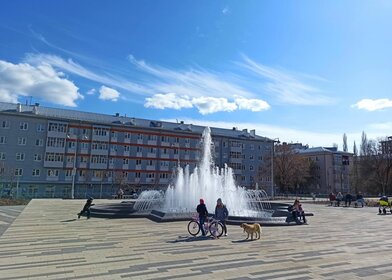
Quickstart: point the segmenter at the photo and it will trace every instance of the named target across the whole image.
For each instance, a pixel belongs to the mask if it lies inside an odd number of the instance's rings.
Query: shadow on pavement
[[[175,240],[171,241],[167,241],[167,243],[171,243],[186,242],[204,241],[205,240],[211,240],[215,239],[211,236],[195,236],[197,237],[191,236],[177,236],[179,237]]]
[[[61,222],[65,223],[63,222],[72,222],[78,220],[76,219],[77,218],[73,219],[61,221]]]

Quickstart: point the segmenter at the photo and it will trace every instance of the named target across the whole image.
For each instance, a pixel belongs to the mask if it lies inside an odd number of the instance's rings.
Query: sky
[[[270,1],[248,0],[244,1],[176,0],[112,1],[94,0],[23,1],[3,1],[0,5],[0,101],[33,104],[37,102],[44,106],[110,114],[118,113],[131,117],[191,123],[195,125],[256,130],[256,134],[284,142],[301,143],[312,147],[337,145],[342,150],[344,132],[351,152],[354,141],[359,149],[362,131],[366,132],[368,140],[392,136],[392,63],[392,1],[375,0],[305,1]]]

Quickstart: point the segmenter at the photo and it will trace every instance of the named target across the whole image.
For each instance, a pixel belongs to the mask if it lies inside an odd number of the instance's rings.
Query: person
[[[352,200],[352,196],[350,192],[348,192],[345,197],[345,207],[348,207],[346,206],[350,207],[351,205]]]
[[[333,203],[336,199],[336,197],[334,193],[332,191],[329,195],[330,206],[333,206]]]
[[[224,236],[228,236],[227,231],[226,221],[228,217],[229,213],[226,207],[222,202],[221,198],[218,198],[216,207],[215,208],[215,219],[219,220],[223,225],[223,228]]]
[[[355,204],[356,208],[360,203],[362,208],[363,207],[364,207],[365,202],[363,196],[361,192],[359,192],[356,197],[356,201]]]
[[[203,199],[201,197],[200,199],[200,204],[197,206],[196,210],[199,215],[199,223],[201,231],[203,236],[206,236],[206,233],[204,229],[204,224],[208,215],[208,211]]]
[[[342,202],[343,196],[341,192],[338,192],[337,196],[336,194],[336,203],[339,208],[340,205],[341,200]]]
[[[89,197],[86,202],[83,208],[79,214],[78,212],[78,219],[80,219],[81,215],[83,215],[86,211],[87,213],[87,219],[91,218],[90,217],[90,207],[96,204],[91,203],[93,202],[93,198],[91,197]]]
[[[118,199],[122,199],[124,194],[124,190],[123,192],[122,188],[119,188],[117,192],[117,197]]]
[[[293,217],[297,224],[300,224],[301,222],[301,218],[306,225],[307,221],[306,220],[304,211],[300,202],[298,199],[295,199],[292,209],[293,210],[292,213]]]

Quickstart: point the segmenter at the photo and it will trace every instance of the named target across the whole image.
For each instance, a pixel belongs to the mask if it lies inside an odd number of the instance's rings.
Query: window
[[[35,154],[34,157],[34,161],[41,161],[42,159],[42,155],[40,154]]]
[[[72,175],[72,170],[68,170],[70,169],[66,170],[65,175],[67,177],[71,177]]]
[[[250,144],[250,149],[253,150],[254,150],[254,144]]]
[[[141,178],[141,173],[140,172],[136,172],[135,174],[135,178]]]
[[[143,148],[138,146],[137,149],[138,154],[140,152],[142,152]]]
[[[56,162],[63,162],[64,158],[64,154],[58,153],[46,153],[45,157],[45,161]]]
[[[45,125],[43,124],[37,124],[37,132],[44,132],[45,130]]]
[[[143,134],[138,134],[137,139],[139,140],[143,140]]]
[[[97,136],[107,136],[109,131],[109,129],[105,128],[97,128],[97,127],[93,129],[93,134]]]
[[[32,176],[35,177],[39,177],[40,175],[40,169],[33,169],[32,172]]]
[[[148,140],[151,141],[156,141],[157,140],[157,136],[155,135],[148,135]]]
[[[253,171],[254,169],[253,165],[250,165],[249,168],[250,171]]]
[[[130,139],[131,137],[131,133],[130,132],[126,132],[125,134],[124,132],[124,138],[126,139]]]
[[[136,165],[141,165],[142,164],[142,160],[138,159],[137,161],[136,159]]]
[[[9,129],[10,127],[10,122],[6,120],[5,120],[1,122],[1,126],[0,127],[4,129]]]
[[[165,173],[160,173],[159,178],[162,179],[168,179],[169,178],[169,174]]]
[[[168,167],[169,166],[169,162],[167,161],[161,161],[160,164],[161,167]]]
[[[254,155],[250,155],[249,158],[251,160],[255,159],[254,158]]]
[[[63,148],[65,145],[65,139],[63,138],[48,137],[47,140],[47,146],[50,147]],[[76,143],[74,142],[68,142],[68,147],[70,147],[70,145],[74,145]]]
[[[154,166],[155,164],[153,160],[149,160],[148,162],[148,166]]]
[[[18,137],[18,145],[26,145],[27,140],[26,139],[25,137]]]
[[[174,149],[174,153],[175,155],[179,154],[179,150],[178,149]]]
[[[149,151],[149,153],[156,153],[156,148],[150,148]]]
[[[43,139],[36,139],[36,144],[35,142],[36,146],[43,146]]]
[[[7,143],[6,139],[7,140],[5,136],[0,136],[0,144],[6,144]]]
[[[0,152],[0,160],[5,160],[6,159],[5,154],[4,152]]]
[[[148,178],[152,179],[155,178],[155,173],[148,173],[147,175],[147,179]]]
[[[117,152],[117,145],[111,145],[110,150],[113,152]]]
[[[27,130],[28,128],[28,123],[26,122],[20,122],[20,127],[19,125],[20,129],[21,130]]]
[[[65,124],[60,123],[50,122],[48,127],[48,131],[55,132],[66,132],[67,130],[67,125]]]
[[[19,161],[24,161],[25,157],[25,154],[23,153],[16,153],[16,160]]]
[[[167,136],[161,136],[161,142],[169,142],[169,137]]]
[[[16,168],[14,174],[14,175],[19,177],[23,175],[23,169],[21,168]]]
[[[130,152],[130,146],[124,146],[124,151],[128,152],[129,150]]]
[[[81,158],[80,156],[80,163],[87,163],[88,161],[88,157],[86,157],[82,156]]]
[[[59,175],[59,170],[55,169],[48,169],[47,172],[47,176],[50,177],[58,177]]]
[[[168,154],[168,150],[165,148],[164,148],[162,153],[164,154]]]
[[[129,164],[129,159],[125,158],[123,160],[123,164],[125,165]]]
[[[117,138],[117,132],[113,131],[111,131],[111,138]]]

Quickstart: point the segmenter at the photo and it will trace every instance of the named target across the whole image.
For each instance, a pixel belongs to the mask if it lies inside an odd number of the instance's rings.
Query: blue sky
[[[182,0],[124,1],[2,1],[0,12],[0,101],[15,102],[37,102],[47,106],[113,114],[117,112],[124,115],[142,118],[178,121],[202,125],[244,129],[256,129],[256,134],[289,142],[301,142],[310,146],[331,146],[334,142],[342,149],[342,134],[347,133],[349,148],[355,140],[359,147],[361,132],[365,131],[370,139],[392,135],[392,91],[390,86],[392,74],[392,1],[186,1]]]

